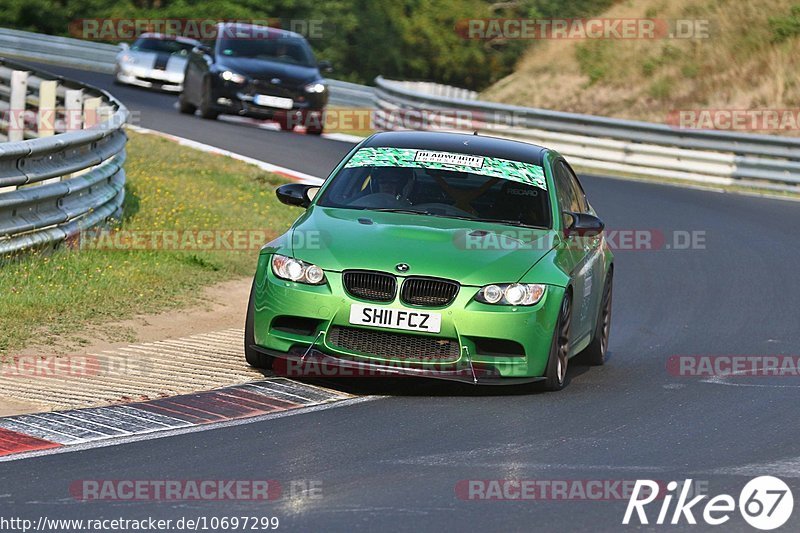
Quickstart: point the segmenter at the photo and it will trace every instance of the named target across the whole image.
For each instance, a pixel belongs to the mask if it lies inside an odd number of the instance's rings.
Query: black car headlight
[[[278,254],[273,254],[271,262],[273,273],[279,278],[300,283],[315,285],[320,285],[326,282],[326,278],[322,269],[316,265]]]
[[[476,295],[475,299],[480,302],[489,304],[519,306],[529,306],[537,304],[542,298],[546,291],[546,286],[542,284],[511,283],[513,284],[492,284],[484,286]]]
[[[320,82],[314,82],[304,86],[305,93],[319,94],[323,93],[327,90],[327,86]]]
[[[234,72],[230,70],[226,70],[220,73],[220,77],[225,81],[229,81],[235,84],[243,84],[247,81],[246,77],[238,73]]]

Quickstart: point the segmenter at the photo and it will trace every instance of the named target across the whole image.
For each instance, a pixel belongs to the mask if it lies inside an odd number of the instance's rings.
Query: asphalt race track
[[[358,404],[177,436],[0,463],[0,515],[56,518],[224,516],[278,516],[283,530],[442,531],[621,530],[626,500],[579,501],[467,501],[456,488],[462,480],[624,480],[697,480],[711,495],[732,494],[736,499],[745,483],[757,475],[779,475],[800,495],[800,379],[789,377],[726,378],[680,377],[667,371],[667,358],[676,355],[800,355],[800,312],[797,307],[800,211],[797,203],[586,176],[583,181],[593,205],[611,230],[651,230],[672,245],[674,232],[703,232],[704,249],[617,250],[610,361],[601,369],[571,364],[569,387],[559,393],[533,393],[527,388],[482,388],[415,380],[326,383],[347,392],[379,396]],[[174,107],[175,96],[111,85],[111,76],[50,68],[110,90],[138,115],[139,125],[189,138],[314,175],[324,176],[350,147],[348,143],[180,115]],[[69,484],[82,479],[257,479],[321,481],[322,498],[287,497],[273,502],[78,502],[69,495]],[[753,531],[737,512],[723,529]],[[657,516],[660,503],[647,507],[651,523]],[[786,528],[797,525],[797,511]],[[682,529],[706,529],[682,523]]]

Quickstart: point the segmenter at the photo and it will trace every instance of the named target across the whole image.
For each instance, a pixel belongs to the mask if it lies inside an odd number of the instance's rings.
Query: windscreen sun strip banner
[[[538,187],[544,190],[547,189],[543,168],[534,164],[489,157],[485,157],[472,154],[464,154],[413,149],[384,147],[360,148],[346,164],[344,168],[367,167],[397,167],[420,168],[465,172],[514,181]]]

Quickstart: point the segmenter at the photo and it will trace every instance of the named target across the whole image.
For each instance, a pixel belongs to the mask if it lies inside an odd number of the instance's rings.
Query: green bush
[[[781,42],[796,36],[800,35],[800,5],[794,5],[790,11],[790,15],[786,16],[774,17],[769,17],[769,24],[772,34],[772,38],[773,42]]]
[[[576,47],[575,55],[578,62],[581,73],[589,77],[589,85],[596,83],[604,78],[609,70],[608,41],[590,41]]]
[[[657,100],[665,100],[670,96],[672,83],[669,78],[662,78],[652,83],[649,89],[650,96]]]

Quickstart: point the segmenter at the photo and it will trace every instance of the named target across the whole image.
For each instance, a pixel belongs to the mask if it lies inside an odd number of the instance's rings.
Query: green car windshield
[[[360,149],[326,187],[316,204],[324,207],[416,213],[423,215],[516,225],[549,228],[551,224],[550,204],[541,167],[529,164],[489,158],[423,151],[380,149]],[[386,158],[385,150],[392,150],[391,158]]]

